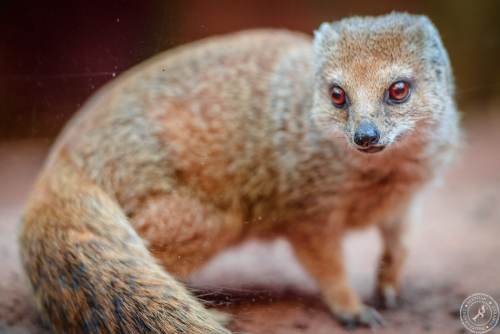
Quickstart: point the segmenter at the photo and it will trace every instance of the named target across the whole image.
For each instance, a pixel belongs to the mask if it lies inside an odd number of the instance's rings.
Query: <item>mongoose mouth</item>
[[[377,146],[372,146],[364,148],[358,148],[358,150],[364,153],[376,153],[382,151],[385,147],[385,145],[375,145]]]

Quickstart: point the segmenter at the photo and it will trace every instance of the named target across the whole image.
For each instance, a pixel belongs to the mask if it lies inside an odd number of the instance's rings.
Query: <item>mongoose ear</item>
[[[326,23],[322,23],[318,29],[314,31],[314,49],[316,54],[318,55],[325,52],[333,46],[338,37],[338,33],[335,29],[334,24],[325,22]]]
[[[315,70],[316,74],[321,73],[321,69],[324,63],[328,61],[329,56],[333,54],[335,44],[339,37],[339,34],[335,28],[337,25],[333,23],[325,23],[327,22],[321,24],[319,28],[314,32],[314,40],[313,44],[314,56]]]
[[[421,35],[423,46],[423,57],[429,64],[431,68],[435,73],[438,80],[444,80],[453,95],[454,81],[450,62],[448,54],[444,46],[439,33],[435,26],[428,17],[423,15],[418,17],[418,27]]]

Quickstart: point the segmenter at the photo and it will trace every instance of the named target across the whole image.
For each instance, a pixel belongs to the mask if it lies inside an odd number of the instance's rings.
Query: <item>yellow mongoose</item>
[[[316,280],[326,304],[337,318],[349,325],[372,325],[380,321],[376,312],[363,304],[346,279],[340,242],[346,230],[376,224],[380,230],[384,245],[376,292],[386,306],[395,305],[400,271],[406,252],[404,237],[409,209],[423,186],[431,181],[451,157],[459,138],[458,118],[453,98],[453,80],[449,60],[435,27],[426,17],[395,13],[379,17],[355,17],[321,25],[313,39],[304,34],[275,30],[258,30],[211,38],[168,51],[126,73],[99,92],[67,127],[56,144],[28,202],[20,237],[21,256],[39,307],[57,333],[230,333],[175,278],[184,278],[220,250],[250,237],[284,237],[289,241],[302,265]]]

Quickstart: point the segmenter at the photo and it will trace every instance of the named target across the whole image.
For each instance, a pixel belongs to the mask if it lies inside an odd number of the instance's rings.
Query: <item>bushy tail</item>
[[[156,263],[116,203],[98,187],[85,179],[69,164],[60,162],[51,168],[51,173],[43,175],[36,186],[25,215],[20,235],[21,258],[32,285],[37,305],[56,333],[205,333],[229,334],[227,330],[210,317],[209,313],[187,290]]]

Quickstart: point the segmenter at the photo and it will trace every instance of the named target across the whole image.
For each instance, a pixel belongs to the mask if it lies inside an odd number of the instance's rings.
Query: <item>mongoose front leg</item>
[[[289,235],[289,239],[300,262],[316,281],[319,286],[323,298],[335,317],[346,327],[351,328],[355,327],[359,325],[373,327],[382,325],[383,321],[381,317],[376,311],[362,303],[358,295],[353,289],[348,281],[343,259],[341,238],[343,232],[341,228],[327,231],[321,228],[303,226],[295,229]]]
[[[396,307],[398,303],[399,286],[402,268],[408,252],[406,236],[407,236],[408,225],[403,219],[397,218],[385,222],[378,225],[383,244],[383,252],[379,263],[377,284],[376,289],[375,296],[377,304],[380,308],[387,308],[391,309]]]

